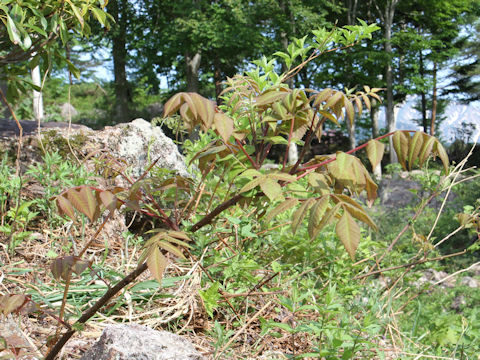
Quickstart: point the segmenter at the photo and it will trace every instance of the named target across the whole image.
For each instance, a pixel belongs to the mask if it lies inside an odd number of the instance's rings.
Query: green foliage
[[[313,38],[296,39],[292,45],[272,59],[262,58],[250,72],[227,79],[221,107],[197,93],[184,92],[174,95],[165,105],[165,116],[179,113],[185,129],[200,132],[198,143],[185,142],[192,177],[183,177],[170,171],[155,169],[155,162],[137,179],[131,179],[117,159],[103,163],[109,172],[122,175],[127,185],[108,189],[100,189],[91,185],[72,184],[53,198],[61,215],[67,217],[84,232],[87,226],[97,229],[78,252],[56,257],[50,267],[52,276],[65,286],[63,295],[56,290],[56,301],[62,299],[61,315],[68,301],[78,301],[68,290],[73,278],[83,283],[88,276],[85,270],[94,264],[84,256],[114,213],[120,209],[128,209],[155,220],[153,229],[143,234],[142,251],[137,268],[104,291],[105,295],[93,306],[85,305],[87,293],[81,302],[85,312],[71,327],[78,330],[102,306],[147,269],[158,283],[163,280],[168,263],[177,259],[192,259],[202,271],[201,288],[198,293],[208,318],[215,321],[209,332],[217,358],[237,350],[241,334],[247,326],[256,327],[259,337],[249,341],[259,347],[264,340],[286,339],[291,346],[287,354],[293,358],[322,357],[328,359],[371,358],[384,355],[378,340],[395,324],[393,303],[402,295],[390,295],[375,284],[353,281],[355,276],[377,274],[368,267],[380,267],[379,252],[386,247],[385,239],[375,239],[371,233],[378,228],[360,198],[361,193],[370,206],[377,196],[377,188],[364,165],[351,153],[366,148],[372,167],[382,160],[384,149],[378,138],[349,152],[318,156],[305,163],[303,157],[314,136],[320,137],[324,122],[353,124],[356,114],[371,107],[371,98],[379,100],[379,89],[366,86],[360,91],[327,88],[320,91],[287,86],[286,81],[307,63],[328,51],[340,51],[369,36],[377,28],[363,23],[359,26],[316,31]],[[439,156],[445,174],[449,175],[449,164],[445,151],[437,139],[421,132],[398,131],[381,137],[393,136],[395,150],[404,169],[425,164],[430,156]],[[295,141],[302,147],[298,162],[294,164],[280,163],[275,170],[262,167],[272,146],[282,142],[287,148]],[[433,252],[416,224],[410,224],[412,234],[419,244],[401,244],[397,251],[408,249],[390,262],[401,268],[415,255]],[[449,321],[439,321],[430,342],[437,344],[442,336],[458,343],[462,335],[457,328],[443,332]],[[29,175],[42,182],[41,173],[58,174],[61,180],[68,169],[55,169],[57,155],[50,155],[42,172],[30,169]],[[154,283],[144,281],[131,289],[155,291]],[[56,346],[45,359],[52,359],[60,349]],[[58,344],[63,344],[72,333],[66,332]],[[431,187],[436,179],[432,177],[424,182]],[[282,73],[277,72],[283,61],[286,68]],[[363,259],[352,264],[356,256]],[[462,216],[461,221],[474,222]]]
[[[7,157],[5,156],[0,164],[0,233],[10,239],[8,246],[10,253],[13,253],[16,246],[20,244],[23,240],[28,239],[32,232],[27,230],[27,226],[36,218],[38,212],[32,211],[31,207],[36,201],[25,201],[20,197],[20,193],[22,185],[22,177],[16,176],[13,171],[7,164]]]
[[[49,219],[54,223],[60,220],[55,214],[55,210],[50,200],[56,194],[63,189],[90,183],[93,183],[93,174],[88,172],[85,168],[65,159],[57,152],[47,152],[44,156],[41,163],[30,166],[25,174],[39,183],[44,189],[45,194],[43,198],[38,198],[33,201],[34,207],[40,212],[47,214]]]
[[[94,18],[104,26],[108,26],[111,17],[103,11],[104,1],[68,0],[64,3],[51,0],[47,1],[30,0],[21,2],[15,1],[3,1],[0,7],[0,17],[2,24],[0,31],[0,42],[5,45],[0,49],[0,66],[1,72],[0,81],[6,81],[8,86],[7,96],[11,100],[18,99],[21,95],[26,93],[27,89],[36,88],[27,77],[29,71],[38,65],[42,67],[45,73],[51,67],[53,62],[65,64],[75,76],[79,76],[78,71],[67,58],[62,50],[73,36],[88,36],[91,32],[89,21],[90,17]],[[60,48],[57,39],[61,39],[62,46]]]
[[[213,317],[213,311],[217,308],[218,304],[217,302],[219,301],[221,297],[219,293],[219,288],[220,284],[218,282],[214,282],[216,283],[211,284],[208,289],[204,291],[200,290],[199,293],[200,296],[203,301],[203,304],[207,313],[210,317]]]
[[[405,314],[401,318],[402,329],[411,335],[412,340],[420,341],[424,344],[432,346],[434,350],[433,354],[440,356],[450,356],[458,358],[470,358],[476,356],[480,350],[479,342],[480,336],[480,328],[478,324],[479,311],[476,305],[480,300],[478,292],[474,289],[463,286],[459,286],[453,289],[435,289],[431,293],[420,296],[417,301],[411,303],[407,308]],[[457,308],[457,312],[452,311],[455,302],[461,302],[460,308]],[[437,301],[428,301],[434,295]]]

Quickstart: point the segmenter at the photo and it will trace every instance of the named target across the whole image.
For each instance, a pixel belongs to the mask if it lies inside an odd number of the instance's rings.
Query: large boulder
[[[57,151],[66,158],[70,153],[72,148],[77,154],[78,158],[92,154],[108,154],[119,162],[127,165],[130,175],[134,178],[138,178],[151,163],[158,160],[155,166],[172,170],[183,176],[189,176],[184,159],[174,142],[163,133],[160,127],[153,126],[144,119],[137,119],[130,122],[107,127],[96,131],[85,126],[58,122],[46,123],[41,123],[40,131],[42,136],[42,146],[38,140],[38,124],[33,121],[21,121],[24,136],[21,157],[21,164],[25,170],[32,163],[39,161],[42,153],[40,149],[44,148],[49,151]],[[8,153],[11,158],[16,157],[16,152],[18,129],[15,123],[11,121],[0,121],[0,151]]]
[[[99,340],[82,356],[81,360],[201,360],[203,358],[195,349],[190,342],[178,335],[163,331],[157,331],[141,325],[135,324],[126,325],[122,324],[108,325],[103,332]]]
[[[387,210],[394,210],[404,208],[408,206],[415,206],[419,204],[422,199],[426,199],[432,194],[432,190],[425,189],[418,177],[426,176],[423,170],[414,170],[410,172],[402,172],[398,174],[384,176],[379,184],[378,191],[378,195],[380,199],[380,205],[384,207]],[[430,207],[438,210],[440,207],[447,192],[443,192],[433,199],[432,200],[429,205]],[[449,195],[447,202],[452,203],[457,197],[454,190]],[[435,175],[440,176],[440,172],[438,171]],[[462,207],[461,206],[457,209],[461,211]]]
[[[415,194],[422,190],[421,185],[417,182],[409,179],[399,178],[386,178],[382,179],[379,185],[378,193],[380,200],[380,204],[388,209],[393,209],[404,208],[409,205],[412,205],[416,201],[418,201],[418,196]]]
[[[179,152],[177,147],[172,140],[165,135],[160,127],[154,127],[150,123],[143,119],[136,119],[129,123],[125,123],[110,127],[105,127],[103,130],[97,131],[89,138],[97,144],[96,148],[102,148],[115,158],[121,159],[131,166],[131,175],[135,178],[139,177],[152,162],[158,160],[156,166],[176,171],[180,175],[188,177],[189,176],[183,156]]]

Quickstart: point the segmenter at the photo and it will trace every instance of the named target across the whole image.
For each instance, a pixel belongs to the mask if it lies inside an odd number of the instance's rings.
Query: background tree
[[[437,117],[439,98],[443,96],[443,92],[438,93],[438,77],[442,70],[448,66],[447,62],[457,54],[459,50],[455,40],[459,35],[465,23],[465,15],[471,13],[475,1],[463,0],[442,0],[438,1],[426,0],[422,1],[403,2],[398,6],[398,11],[402,19],[401,26],[402,30],[397,36],[396,42],[400,48],[406,43],[411,45],[404,48],[404,58],[408,59],[409,65],[409,70],[404,83],[409,88],[409,92],[420,95],[420,111],[422,115],[422,126],[425,132],[434,134],[437,121]],[[428,112],[427,101],[431,104]],[[429,111],[430,119],[426,118]]]
[[[146,56],[136,60],[137,69],[134,75],[137,79],[145,76],[148,82],[154,86],[154,91],[158,91],[159,76],[167,77],[170,90],[183,90],[198,92],[211,97],[217,97],[221,91],[220,83],[223,78],[234,75],[251,59],[256,58],[264,43],[257,15],[258,6],[257,2],[231,1],[215,1],[193,0],[175,2],[143,0],[139,3],[138,14],[140,21],[135,31],[135,41],[133,52]]]
[[[460,101],[467,103],[473,101],[480,100],[480,83],[477,78],[480,74],[480,50],[478,45],[480,42],[479,30],[480,32],[480,5],[477,1],[472,4],[472,12],[465,17],[466,26],[463,27],[461,36],[456,41],[456,45],[460,50],[454,59],[449,76],[452,80],[446,90],[447,93],[456,95]]]
[[[111,40],[111,50],[113,62],[114,84],[115,103],[113,113],[116,122],[127,122],[130,118],[130,110],[132,99],[132,95],[130,86],[127,80],[127,63],[128,59],[127,40],[127,34],[130,30],[132,19],[134,12],[132,6],[128,0],[116,0],[108,2],[107,10],[114,19],[115,23],[109,33],[109,37]]]
[[[66,63],[72,71],[77,72],[65,56],[56,40],[60,39],[64,47],[73,35],[90,35],[90,29],[87,20],[92,16],[103,25],[108,25],[108,18],[102,10],[103,1],[71,0],[61,3],[51,0],[44,1],[34,0],[27,0],[20,3],[0,4],[0,19],[3,25],[0,29],[0,82],[4,83],[3,88],[7,88],[6,97],[10,102],[17,99],[21,94],[25,94],[28,88],[34,88],[29,76],[30,70],[40,65],[43,71],[47,71],[52,66],[52,60],[58,63]]]

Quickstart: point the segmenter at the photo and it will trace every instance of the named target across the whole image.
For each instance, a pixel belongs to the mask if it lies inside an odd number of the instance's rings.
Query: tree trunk
[[[11,118],[11,114],[8,108],[7,104],[5,104],[1,96],[0,99],[0,109],[2,112],[2,118],[1,120],[5,121]],[[6,81],[0,81],[0,89],[6,97],[7,94],[8,86]]]
[[[199,69],[201,61],[201,56],[200,52],[196,52],[193,56],[187,51],[185,55],[186,63],[186,73],[187,89],[186,87],[187,92],[194,92],[199,93]]]
[[[214,78],[215,88],[216,102],[218,106],[222,104],[222,99],[221,101],[220,95],[223,89],[222,86],[222,73],[220,64],[216,58],[214,65],[215,69],[214,70]]]
[[[115,100],[114,115],[118,123],[130,121],[130,110],[131,96],[126,73],[127,52],[126,45],[127,19],[127,0],[117,0],[108,2],[107,9],[112,16],[116,20],[112,30],[112,54],[114,69],[114,82]]]
[[[357,0],[347,0],[347,21],[348,25],[354,25],[354,23],[356,20],[357,2]]]
[[[350,122],[349,119],[345,119],[347,127],[347,129],[349,137],[349,144],[350,150],[354,149],[356,146],[355,128],[355,124],[354,122]]]
[[[379,118],[379,108],[375,101],[372,101],[372,105],[370,111],[370,116],[372,124],[372,138],[376,138],[380,136],[379,133],[378,116]],[[376,181],[377,181],[381,180],[382,176],[382,174],[381,161],[373,170],[373,176]]]
[[[289,146],[288,151],[288,165],[294,165],[298,160],[299,153],[298,152],[298,148],[297,144],[292,141]],[[295,33],[295,25],[293,15],[288,7],[286,6],[285,1],[280,1],[279,5],[282,10],[289,18],[291,26],[292,33]],[[280,41],[285,51],[287,50],[288,46],[288,35],[286,29],[280,29]],[[295,85],[293,76],[285,81],[290,89],[293,89]],[[284,73],[288,70],[285,64],[282,62],[282,72]]]
[[[372,124],[372,137],[375,138],[379,137],[380,135],[378,118],[379,113],[379,109],[377,101],[374,98],[371,103],[370,116]]]
[[[44,119],[44,115],[43,102],[42,92],[34,90],[33,93],[33,108],[34,116],[35,120],[40,122]],[[40,68],[38,65],[32,69],[31,73],[32,79],[33,84],[41,88],[42,81],[41,80]]]
[[[385,39],[384,48],[388,58],[386,66],[386,86],[387,90],[386,115],[387,128],[388,132],[392,132],[396,130],[396,121],[394,111],[393,82],[392,53],[392,48],[391,37],[396,4],[398,3],[398,0],[390,0],[386,3],[384,18],[384,27],[385,25],[384,35]],[[390,162],[395,164],[398,160],[396,154],[393,150],[393,142],[392,137],[389,137],[390,153]]]
[[[434,62],[433,75],[433,87],[432,108],[431,120],[430,131],[430,135],[433,136],[435,135],[435,126],[437,107],[437,62]]]
[[[347,0],[347,25],[354,25],[356,18],[357,4],[357,0]],[[355,124],[353,121],[351,122],[345,117],[346,124],[349,137],[349,145],[351,150],[357,146],[355,134]],[[353,70],[351,66],[348,62],[346,65],[346,86],[351,87],[353,82],[352,80]],[[348,53],[349,49],[346,50]]]
[[[426,109],[426,95],[424,90],[422,90],[421,95],[421,104],[422,124],[423,130],[426,134],[428,131],[428,127]],[[420,51],[420,74],[423,80],[425,78],[424,69],[423,53]]]

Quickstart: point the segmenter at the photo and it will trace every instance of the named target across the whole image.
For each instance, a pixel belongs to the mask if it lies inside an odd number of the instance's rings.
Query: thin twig
[[[126,276],[121,280],[113,287],[107,290],[105,294],[91,307],[83,313],[81,317],[75,322],[75,325],[85,324],[90,318],[96,314],[98,310],[111,300],[117,293],[125,287],[132,282],[141,274],[147,269],[147,265],[145,261],[143,264],[138,265],[136,269]],[[69,339],[74,335],[76,331],[73,326],[72,330],[65,332],[63,335],[55,345],[49,352],[45,357],[44,360],[54,360],[58,353]]]
[[[224,345],[220,351],[215,357],[215,359],[219,358],[222,354],[232,343],[239,335],[241,335],[244,330],[254,321],[271,305],[272,301],[270,301],[262,307],[253,317],[249,319],[247,323],[244,324],[228,342]]]
[[[413,266],[421,264],[428,262],[439,261],[448,258],[465,254],[467,250],[463,250],[463,251],[452,254],[431,258],[423,259],[406,264],[395,266],[388,268],[374,271],[364,274],[358,275],[354,277],[355,280],[365,278],[374,275],[394,270]]]

